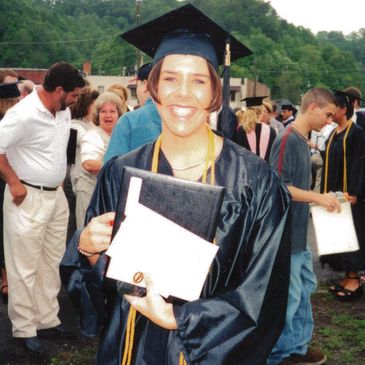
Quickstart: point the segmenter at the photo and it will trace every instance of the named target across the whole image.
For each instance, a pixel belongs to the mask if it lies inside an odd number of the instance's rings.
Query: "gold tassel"
[[[179,365],[187,365],[187,364],[185,360],[182,352],[180,352]]]
[[[132,307],[131,306],[128,315],[126,331],[126,335],[125,342],[123,357],[121,365],[130,365],[131,363],[133,348],[134,336],[135,332],[135,328],[136,310]]]

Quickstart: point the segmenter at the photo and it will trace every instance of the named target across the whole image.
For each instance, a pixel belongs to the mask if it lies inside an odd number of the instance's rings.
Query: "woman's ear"
[[[147,81],[148,80],[143,80],[143,82],[142,89],[144,93],[148,92]]]

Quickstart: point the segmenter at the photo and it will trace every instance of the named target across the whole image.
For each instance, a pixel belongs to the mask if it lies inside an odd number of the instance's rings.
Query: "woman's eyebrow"
[[[210,78],[210,75],[203,73],[192,73],[192,75],[200,77],[203,77]],[[161,74],[165,73],[172,74],[174,75],[178,73],[177,71],[166,70],[162,70],[161,73]]]

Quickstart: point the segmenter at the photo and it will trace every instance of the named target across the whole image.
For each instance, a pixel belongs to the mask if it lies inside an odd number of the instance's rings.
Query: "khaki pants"
[[[8,276],[9,294],[8,312],[12,325],[13,337],[29,337],[36,336],[36,330],[56,327],[60,322],[58,317],[59,307],[57,296],[61,287],[59,272],[59,265],[64,253],[68,218],[69,213],[67,200],[61,186],[55,191],[42,191],[38,189],[26,186],[27,196],[19,207],[14,204],[8,186],[6,186],[4,201],[4,242],[6,267]]]

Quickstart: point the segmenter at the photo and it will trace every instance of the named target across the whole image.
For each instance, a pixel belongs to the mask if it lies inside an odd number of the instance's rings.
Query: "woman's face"
[[[270,118],[271,116],[267,109],[264,107],[262,107],[261,113],[259,117],[260,122],[268,124],[270,123]]]
[[[336,110],[333,119],[338,124],[344,121],[347,121],[346,110],[346,108],[336,107]]]
[[[105,102],[102,106],[99,111],[99,120],[100,126],[104,131],[110,135],[119,118],[118,110],[115,104],[110,102]]]
[[[210,105],[212,97],[212,89],[210,76],[207,61],[201,57],[189,55],[169,55],[164,58],[158,84],[158,94],[160,101],[157,107],[163,121],[163,127],[169,131],[173,135],[185,137],[193,134],[202,128],[204,129],[210,113],[208,109]]]

